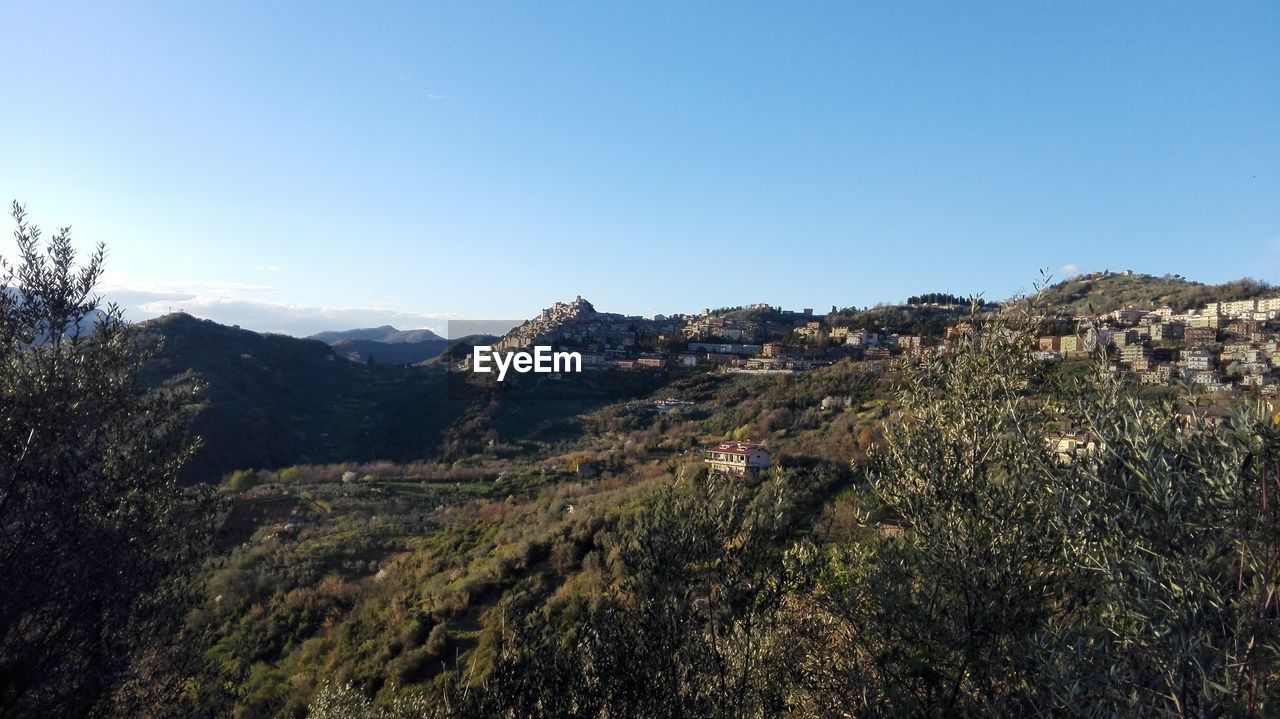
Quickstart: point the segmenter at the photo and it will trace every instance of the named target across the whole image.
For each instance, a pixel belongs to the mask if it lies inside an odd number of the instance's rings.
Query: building
[[[876,346],[880,344],[880,336],[876,333],[867,331],[866,329],[851,330],[847,335],[845,341],[847,345],[857,347]]]
[[[1249,363],[1261,362],[1265,359],[1261,348],[1248,343],[1241,342],[1225,343],[1221,349],[1220,360],[1224,364],[1233,361],[1237,361]]]
[[[1080,432],[1069,432],[1050,435],[1045,439],[1047,447],[1054,457],[1056,462],[1061,465],[1071,465],[1081,460],[1096,456],[1100,449],[1097,443],[1091,438]]]
[[[1130,306],[1125,308],[1116,310],[1111,313],[1111,317],[1119,324],[1123,326],[1132,326],[1137,324],[1151,310],[1147,310]]]
[[[1212,371],[1196,371],[1188,370],[1186,378],[1188,382],[1199,390],[1206,392],[1221,392],[1228,389],[1228,385],[1223,382],[1223,378],[1216,372]]]
[[[1212,369],[1215,365],[1213,354],[1207,350],[1203,349],[1193,349],[1182,353],[1182,360],[1185,367],[1189,372],[1204,372]]]
[[[1214,429],[1222,426],[1229,422],[1231,417],[1231,412],[1227,408],[1216,406],[1202,407],[1184,406],[1178,410],[1176,419],[1181,426],[1188,429],[1200,427]]]
[[[1223,316],[1216,314],[1192,314],[1186,316],[1184,320],[1186,325],[1191,328],[1211,328],[1215,330],[1222,326],[1223,322]]]
[[[704,353],[727,354],[743,356],[758,355],[762,350],[762,345],[731,343],[692,342],[687,345],[690,352]]]
[[[797,337],[801,337],[807,339],[823,341],[827,340],[827,335],[820,322],[815,321],[811,321],[795,328],[795,333]]]
[[[1168,365],[1157,365],[1149,368],[1148,371],[1141,372],[1139,376],[1141,383],[1146,385],[1165,386],[1169,385],[1173,377],[1172,368]]]
[[[772,452],[761,444],[738,441],[726,441],[706,450],[703,462],[709,465],[712,471],[737,476],[754,475],[769,467],[771,460]]]
[[[1149,330],[1149,338],[1154,342],[1177,340],[1183,339],[1185,330],[1184,325],[1180,322],[1169,321],[1167,322],[1160,322],[1151,324]]]
[[[896,335],[894,339],[894,345],[900,350],[912,354],[917,354],[924,346],[923,341],[923,337],[916,335]]]
[[[1195,347],[1203,347],[1217,342],[1217,331],[1215,328],[1203,327],[1189,327],[1185,329],[1185,341],[1188,346]]]
[[[1120,351],[1120,362],[1128,366],[1134,371],[1140,372],[1148,370],[1151,365],[1151,351],[1147,346],[1140,344],[1131,344],[1123,347]]]
[[[1238,340],[1259,342],[1263,340],[1265,329],[1265,323],[1255,320],[1237,320],[1228,324],[1224,330],[1226,334]]]
[[[1141,335],[1138,330],[1134,329],[1126,329],[1128,330],[1115,332],[1108,335],[1107,340],[1111,345],[1117,349],[1121,349],[1125,347],[1139,343],[1141,340]]]
[[[1221,303],[1220,314],[1230,317],[1244,317],[1251,318],[1258,308],[1258,299],[1248,299]]]

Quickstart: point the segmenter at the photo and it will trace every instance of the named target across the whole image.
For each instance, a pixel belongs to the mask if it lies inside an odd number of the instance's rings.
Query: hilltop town
[[[585,369],[644,370],[671,366],[741,373],[788,373],[814,369],[843,360],[872,361],[901,356],[917,359],[952,351],[979,330],[989,306],[973,305],[964,298],[936,294],[914,297],[902,305],[864,310],[835,310],[823,316],[808,308],[794,312],[763,304],[684,315],[629,316],[599,312],[584,298],[554,305],[499,340],[496,348],[510,350],[542,343],[580,351]],[[1280,362],[1280,293],[1253,298],[1211,302],[1179,311],[1169,304],[1145,307],[1130,304],[1110,311],[1070,314],[1048,311],[1035,355],[1043,361],[1071,361],[1101,354],[1116,371],[1129,373],[1145,386],[1184,384],[1201,393],[1250,392],[1272,397],[1277,391],[1277,368]],[[1112,275],[1099,273],[1066,282],[1085,283]],[[921,315],[931,318],[926,325],[918,321]],[[924,328],[913,333],[908,325]]]

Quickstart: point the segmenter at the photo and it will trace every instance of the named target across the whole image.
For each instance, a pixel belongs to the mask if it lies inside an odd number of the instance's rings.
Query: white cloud
[[[1060,268],[1059,272],[1065,280],[1075,276],[1082,274],[1082,270],[1080,266],[1074,263],[1070,263]]]
[[[297,336],[306,336],[327,330],[342,330],[391,324],[400,329],[426,328],[443,333],[450,315],[410,312],[389,308],[389,300],[367,299],[357,306],[326,306],[301,304],[265,299],[261,296],[281,292],[280,288],[259,284],[202,280],[161,282],[134,281],[122,275],[104,277],[97,290],[105,302],[112,302],[120,306],[129,320],[138,321],[179,311],[224,324],[262,332],[280,332]]]
[[[183,311],[194,316],[257,331],[280,331],[297,336],[307,336],[321,331],[392,325],[400,329],[428,328],[443,335],[449,315],[409,312],[380,307],[334,307],[299,304],[253,299],[197,295],[175,298],[159,298],[142,302],[136,306],[146,318],[174,311]]]

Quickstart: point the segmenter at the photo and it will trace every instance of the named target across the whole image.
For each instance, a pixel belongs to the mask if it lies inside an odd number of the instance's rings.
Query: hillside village
[[[845,359],[860,361],[905,356],[918,359],[951,351],[980,328],[982,315],[972,316],[970,306],[958,303],[911,303],[899,306],[904,313],[925,309],[946,320],[941,332],[918,334],[862,325],[847,311],[815,316],[813,309],[787,311],[764,304],[726,310],[704,310],[701,314],[642,317],[598,312],[580,296],[570,303],[557,303],[499,340],[498,349],[509,350],[542,343],[580,351],[585,369],[656,369],[673,366],[743,373],[788,373],[818,368]],[[1275,296],[1216,302],[1178,312],[1170,305],[1155,307],[1127,306],[1107,312],[1048,316],[1045,321],[1046,332],[1037,341],[1036,356],[1045,361],[1079,360],[1101,352],[1116,370],[1130,373],[1144,385],[1165,386],[1183,383],[1202,393],[1250,392],[1273,397],[1277,391],[1277,367],[1280,363],[1280,297]]]
[[[1280,296],[1214,303],[1179,314],[1167,306],[1152,310],[1129,306],[1100,316],[1078,316],[1073,319],[1082,330],[1070,335],[1046,335],[1039,338],[1038,355],[1046,359],[1083,357],[1096,350],[1105,352],[1118,369],[1134,373],[1143,384],[1165,386],[1182,381],[1201,392],[1255,391],[1265,396],[1275,396],[1280,342],[1276,320],[1280,318]]]

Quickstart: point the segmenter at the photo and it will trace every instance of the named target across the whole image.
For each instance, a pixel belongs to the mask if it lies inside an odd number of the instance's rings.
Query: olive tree
[[[140,670],[143,658],[168,643],[184,605],[186,583],[206,542],[211,519],[207,494],[184,489],[177,481],[178,470],[194,450],[183,421],[194,389],[172,387],[148,390],[139,383],[139,372],[157,348],[125,322],[116,306],[101,307],[93,289],[101,275],[105,252],[101,244],[79,268],[67,227],[43,241],[40,229],[29,223],[23,207],[13,203],[17,264],[0,263],[0,704],[8,716],[65,716],[111,711],[109,698],[125,685],[139,691],[157,689]]]

